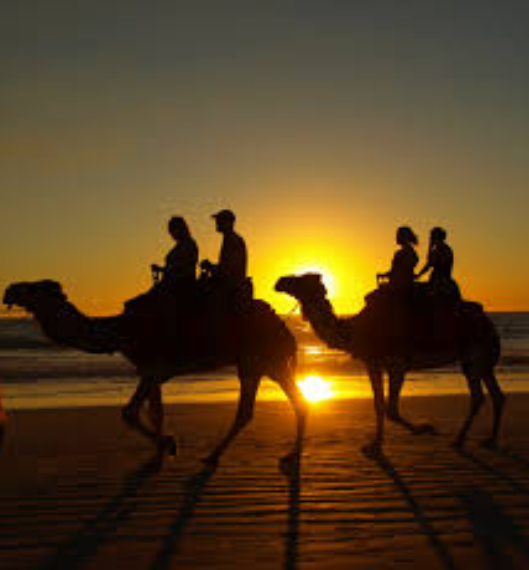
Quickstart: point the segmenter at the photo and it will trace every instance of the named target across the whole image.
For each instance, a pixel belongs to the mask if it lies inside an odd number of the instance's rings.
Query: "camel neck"
[[[311,324],[318,337],[326,343],[331,348],[343,348],[344,340],[340,333],[338,323],[339,319],[335,314],[331,304],[326,298],[307,301],[301,301],[302,311],[304,316]]]

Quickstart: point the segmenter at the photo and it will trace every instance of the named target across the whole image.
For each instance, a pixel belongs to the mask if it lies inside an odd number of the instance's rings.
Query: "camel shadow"
[[[110,540],[121,524],[130,517],[137,507],[139,491],[148,481],[153,476],[159,472],[161,465],[160,458],[157,454],[143,463],[136,469],[124,477],[121,487],[121,491],[106,504],[95,517],[87,522],[69,539],[65,542],[40,566],[40,570],[61,570],[65,568],[71,570],[80,567],[96,555],[100,547]]]
[[[162,544],[157,553],[151,566],[151,570],[164,570],[170,567],[173,557],[178,554],[180,546],[180,542],[187,525],[193,517],[196,508],[210,480],[215,473],[216,469],[216,464],[207,464],[197,473],[189,478],[185,484],[186,491],[176,518],[169,528],[169,532],[163,540]]]
[[[300,504],[300,497],[301,483],[300,481],[301,467],[299,459],[288,475],[286,475],[288,482],[289,501],[288,522],[287,531],[285,534],[285,551],[284,566],[285,570],[296,570],[298,562],[299,552],[299,526]]]
[[[386,474],[401,494],[413,514],[422,534],[428,539],[439,561],[443,567],[449,570],[457,570],[457,566],[447,547],[441,540],[437,532],[429,520],[427,515],[424,510],[413,495],[410,489],[398,471],[388,458],[385,455],[381,454],[374,457],[370,457]]]
[[[509,485],[515,492],[525,495],[529,495],[529,489],[520,483],[509,474],[488,463],[465,448],[460,448],[458,452],[460,456],[466,459],[483,472],[488,475],[492,475],[492,476],[505,484]]]
[[[529,561],[529,539],[523,534],[523,530],[495,503],[490,495],[482,490],[475,488],[467,488],[460,493],[460,499],[468,515],[475,543],[481,548],[488,567],[493,570],[509,570],[517,567],[513,564],[511,548],[515,550]]]
[[[494,451],[499,455],[515,462],[527,469],[529,469],[529,461],[526,457],[522,456],[509,447],[503,447],[505,448],[500,448]]]

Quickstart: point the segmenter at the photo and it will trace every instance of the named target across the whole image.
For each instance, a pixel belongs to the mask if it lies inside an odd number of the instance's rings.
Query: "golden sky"
[[[247,241],[256,292],[281,311],[290,310],[293,302],[271,290],[279,275],[320,267],[332,281],[332,293],[339,312],[354,312],[375,283],[376,272],[388,269],[395,248],[394,231],[401,223],[413,226],[421,238],[419,252],[424,260],[429,229],[436,224],[446,228],[456,256],[455,275],[465,296],[496,310],[529,309],[528,229],[529,135],[529,40],[525,29],[529,10],[523,3],[475,1],[342,3],[309,1],[288,3],[211,2],[152,6],[132,0],[128,2],[91,2],[82,8],[59,2],[11,4],[0,23],[0,64],[2,71],[0,98],[0,287],[12,281],[53,278],[63,283],[72,300],[91,314],[119,311],[124,300],[150,287],[149,264],[162,261],[171,244],[165,230],[168,217],[181,214],[188,220],[203,257],[216,258],[220,242],[209,215],[229,206],[238,214],[238,229]]]

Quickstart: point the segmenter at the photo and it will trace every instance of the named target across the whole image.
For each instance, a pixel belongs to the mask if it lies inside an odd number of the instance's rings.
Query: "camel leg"
[[[432,425],[427,423],[419,424],[414,424],[402,416],[399,409],[400,395],[405,378],[405,373],[401,370],[390,370],[388,384],[389,389],[388,398],[388,402],[386,410],[386,414],[388,419],[404,427],[414,434],[414,435],[431,434],[435,433],[435,429]]]
[[[505,401],[505,396],[501,389],[493,371],[491,371],[484,375],[483,376],[483,380],[492,399],[494,416],[493,423],[492,434],[490,438],[485,439],[482,443],[482,445],[491,449],[496,449],[497,442]]]
[[[403,371],[389,370],[388,387],[388,402],[386,412],[388,419],[398,423],[402,423],[402,417],[400,413],[399,407],[400,395],[403,384],[404,384],[405,376]]]
[[[212,452],[212,453],[203,460],[207,465],[216,466],[221,456],[232,441],[245,426],[252,420],[255,400],[261,377],[259,376],[241,376],[240,381],[240,391],[237,411],[232,425],[228,432]]]
[[[122,417],[125,423],[140,433],[151,441],[157,442],[156,431],[150,428],[143,423],[140,418],[140,409],[145,400],[150,396],[153,385],[158,385],[150,378],[146,377],[142,377],[133,395],[126,406],[122,410]]]
[[[172,456],[176,455],[176,446],[173,436],[163,434],[164,411],[162,397],[162,392],[160,384],[157,384],[152,386],[148,399],[148,410],[149,418],[153,427],[158,448],[159,453],[162,454],[167,449]]]
[[[383,373],[382,369],[376,365],[368,365],[368,372],[371,383],[373,393],[376,418],[376,434],[374,440],[367,445],[363,446],[362,451],[367,455],[371,457],[377,457],[381,455],[384,436],[384,429],[385,407],[384,396]]]
[[[484,401],[483,388],[482,388],[480,376],[473,370],[466,369],[464,370],[470,392],[471,399],[469,413],[461,428],[459,433],[453,444],[456,447],[460,447],[464,444],[466,437],[475,417],[482,406]]]
[[[292,372],[289,371],[287,376],[277,377],[271,376],[281,387],[288,399],[296,415],[296,439],[292,449],[289,453],[280,459],[280,469],[287,475],[293,473],[299,463],[302,451],[308,407],[296,383]]]

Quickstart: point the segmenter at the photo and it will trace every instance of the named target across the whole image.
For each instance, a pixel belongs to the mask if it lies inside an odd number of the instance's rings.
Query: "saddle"
[[[365,299],[366,305],[355,319],[368,330],[372,338],[378,338],[380,345],[396,351],[413,350],[435,344],[453,345],[460,336],[461,318],[464,312],[473,304],[462,301],[458,295],[437,292],[429,283],[414,283],[412,289],[405,294],[395,294],[388,285],[384,285],[368,294]]]
[[[253,302],[253,289],[251,279],[246,280],[240,294],[224,290],[210,279],[200,279],[192,284],[167,290],[157,283],[147,292],[127,301],[123,310],[124,333],[130,338],[137,339],[137,345],[148,351],[162,354],[171,352],[185,360],[211,358],[220,362],[233,362],[240,343],[240,321],[250,315]]]

